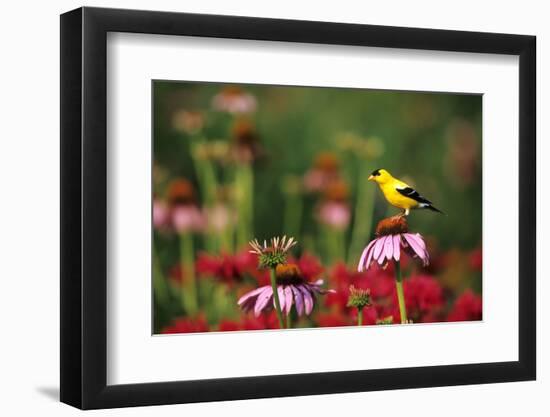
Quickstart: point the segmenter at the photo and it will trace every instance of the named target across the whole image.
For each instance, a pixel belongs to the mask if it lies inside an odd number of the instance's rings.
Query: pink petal
[[[358,272],[363,272],[364,268],[368,268],[368,265],[364,265],[365,258],[366,258],[369,251],[372,247],[376,241],[376,239],[371,241],[363,251],[360,259],[358,265],[358,269],[357,267]]]
[[[282,313],[285,309],[285,298],[284,289],[282,286],[278,286],[278,295],[280,306]]]
[[[304,311],[304,299],[301,292],[295,287],[291,286],[292,290],[294,294],[294,298],[296,307],[296,309],[298,316],[302,315]]]
[[[263,309],[267,306],[272,297],[273,293],[271,287],[267,287],[262,293],[260,293],[257,299],[254,309],[254,314],[257,318],[258,317]]]
[[[416,240],[423,249],[426,250],[426,246],[422,236],[418,233],[417,232],[414,236],[416,237]]]
[[[373,245],[369,250],[369,252],[367,256],[367,259],[365,263],[365,269],[368,269],[370,266],[371,262],[373,258],[374,250],[374,246],[376,245]],[[376,242],[377,242],[377,240],[373,241]]]
[[[243,302],[240,306],[241,308],[244,312],[248,312],[254,308],[256,302],[256,298],[255,297],[247,299],[244,303]]]
[[[392,259],[393,253],[393,238],[390,234],[388,237],[387,235],[384,244],[384,255],[382,258],[382,262],[381,263],[379,259],[379,262],[381,266],[385,256],[385,258],[389,261]]]
[[[267,288],[271,288],[268,286],[265,286],[258,288],[249,292],[245,294],[239,299],[237,303],[238,305],[242,305],[245,302],[250,298],[259,294]]]
[[[415,236],[411,234],[405,233],[403,235],[408,243],[409,245],[420,259],[425,262],[426,258],[426,252],[422,248],[417,241]]]
[[[377,239],[376,238],[376,243],[374,247],[374,251],[373,258],[376,262],[378,260],[384,246],[385,238],[386,237],[382,237]]]
[[[420,234],[414,234],[409,236],[418,244],[418,246],[423,249],[422,250],[424,254],[424,259],[426,262],[429,258],[428,252],[427,252],[425,243]]]
[[[293,296],[291,286],[287,286],[284,290],[286,301],[285,299],[286,314],[288,315],[290,312],[293,302]]]
[[[310,292],[314,293],[318,293],[321,294],[325,292],[320,286],[321,285],[313,284],[307,284],[307,286]]]
[[[311,294],[308,289],[304,286],[301,285],[297,287],[301,290],[301,291],[304,297],[305,311],[306,315],[310,314],[313,308],[313,304],[314,304],[312,295]]]
[[[396,261],[399,261],[400,259],[400,247],[401,239],[400,235],[394,235],[393,238],[393,256]]]

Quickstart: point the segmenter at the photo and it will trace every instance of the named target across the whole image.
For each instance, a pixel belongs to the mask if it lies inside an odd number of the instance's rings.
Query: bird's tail
[[[434,206],[430,204],[428,205],[427,205],[424,207],[432,211],[437,212],[441,214],[446,215],[446,213],[445,213]]]

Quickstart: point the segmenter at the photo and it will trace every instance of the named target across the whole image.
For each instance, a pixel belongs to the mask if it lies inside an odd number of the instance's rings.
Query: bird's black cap
[[[373,176],[379,176],[380,174],[380,169],[377,169],[370,174]]]

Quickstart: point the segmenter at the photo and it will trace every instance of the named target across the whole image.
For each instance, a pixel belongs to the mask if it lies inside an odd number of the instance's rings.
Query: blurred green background
[[[244,85],[243,89],[256,96],[258,104],[257,111],[248,116],[256,127],[261,143],[267,154],[256,171],[256,182],[254,187],[255,237],[273,236],[284,233],[283,226],[284,199],[280,184],[284,176],[291,174],[301,176],[311,167],[317,154],[322,151],[331,151],[338,155],[346,178],[357,178],[358,165],[363,163],[375,168],[386,168],[396,177],[406,180],[449,216],[444,219],[429,212],[416,212],[408,219],[412,229],[436,236],[444,248],[457,245],[466,248],[480,243],[482,222],[481,143],[482,97],[478,95],[401,92],[355,89]],[[189,150],[187,134],[173,127],[174,113],[181,109],[209,111],[213,97],[223,88],[224,84],[156,81],[154,85],[154,160],[174,177],[183,176],[197,182]],[[383,143],[383,151],[377,159],[356,161],[338,144],[348,133],[366,138],[376,137]],[[204,128],[206,138],[231,140],[231,114],[212,112]],[[388,207],[377,190],[376,197],[376,212],[382,216]],[[397,209],[389,208],[390,213],[397,213]]]

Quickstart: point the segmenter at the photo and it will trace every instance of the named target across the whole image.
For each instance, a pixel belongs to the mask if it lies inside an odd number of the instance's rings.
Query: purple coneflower
[[[153,223],[154,228],[158,230],[162,230],[166,229],[170,222],[170,210],[165,202],[154,198],[153,203],[153,213],[152,217]]]
[[[173,227],[179,234],[183,234],[200,231],[204,229],[205,222],[204,217],[201,212],[195,201],[195,192],[192,183],[185,179],[175,179],[169,186],[167,196],[168,201],[171,208],[171,222]]]
[[[389,261],[393,260],[395,268],[396,280],[396,285],[401,321],[403,323],[408,323],[403,289],[400,263],[401,255],[401,250],[413,257],[421,260],[424,267],[429,264],[429,255],[427,251],[425,242],[420,234],[409,233],[408,229],[408,225],[405,217],[398,215],[380,221],[376,230],[376,238],[367,245],[362,254],[358,266],[358,271],[362,272],[370,267],[374,263],[378,263],[381,267],[386,267]]]
[[[205,218],[197,206],[191,205],[181,205],[173,208],[172,211],[172,223],[175,230],[179,233],[197,232],[203,230],[205,226]]]
[[[312,312],[317,294],[323,294],[334,291],[322,289],[323,280],[318,280],[314,282],[307,282],[297,265],[293,264],[278,264],[275,269],[276,273],[277,295],[280,301],[280,307],[282,312],[287,316],[289,315],[292,307],[294,304],[298,316],[308,315]],[[273,286],[266,285],[249,292],[244,295],[238,300],[238,304],[244,312],[254,311],[255,316],[259,316],[262,311],[268,311],[275,307],[276,309]]]
[[[226,204],[221,203],[217,203],[211,207],[206,209],[205,211],[207,222],[209,229],[217,233],[221,233],[235,220],[234,215],[230,209]]]
[[[350,222],[351,218],[351,214],[349,206],[345,203],[341,202],[328,201],[323,203],[319,206],[318,215],[319,221],[335,229],[340,230],[345,230],[348,226]]]
[[[403,250],[412,257],[419,258],[424,266],[427,266],[429,262],[429,257],[423,237],[417,233],[409,233],[407,223],[404,217],[400,216],[395,216],[387,219],[383,219],[378,225],[376,232],[377,237],[369,243],[362,253],[358,266],[358,271],[362,272],[370,267],[373,262],[377,262],[381,267],[386,267],[389,261],[399,262],[401,257],[401,250]]]
[[[338,180],[339,174],[340,163],[336,155],[331,152],[322,152],[316,156],[312,167],[305,174],[303,179],[305,191],[312,192],[322,192],[327,186],[327,185],[333,181]]]
[[[255,111],[257,107],[257,102],[254,96],[246,92],[237,86],[227,86],[213,98],[212,104],[213,108],[219,111],[224,111],[235,114],[250,113]]]
[[[288,238],[284,235],[282,238],[276,237],[272,238],[269,245],[264,239],[263,245],[259,243],[257,239],[249,242],[251,248],[250,252],[259,256],[259,268],[270,268],[271,293],[277,316],[279,322],[280,328],[284,327],[282,310],[281,305],[287,306],[287,293],[283,289],[284,304],[281,303],[279,295],[279,289],[277,281],[277,268],[281,265],[286,264],[286,257],[289,250],[298,243],[292,237]],[[239,301],[239,305],[246,302],[242,297]],[[257,294],[259,296],[261,292],[257,290],[259,292],[253,294],[249,293],[251,297]],[[256,303],[258,300],[257,297],[253,306],[256,308]],[[291,303],[289,309],[293,305]]]

